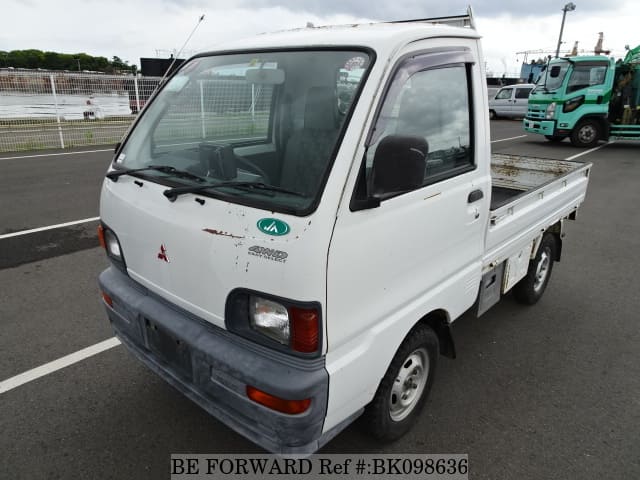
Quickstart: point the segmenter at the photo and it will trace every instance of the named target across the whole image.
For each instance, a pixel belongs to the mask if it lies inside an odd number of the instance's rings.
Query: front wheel
[[[362,420],[366,429],[377,439],[385,441],[392,441],[398,439],[408,431],[415,422],[424,405],[433,381],[439,349],[438,337],[432,329],[425,325],[419,324],[407,336],[396,353],[376,392],[373,400],[366,408]]]
[[[498,118],[498,116],[494,110],[490,110],[489,112],[489,116],[490,120],[494,120]]]
[[[580,122],[573,130],[571,134],[571,141],[572,145],[582,148],[590,148],[596,146],[600,137],[600,124],[594,120],[587,119]]]
[[[514,298],[520,303],[528,305],[533,305],[541,298],[545,290],[551,275],[553,264],[556,257],[557,246],[554,234],[546,233],[543,237],[537,253],[534,259],[530,260],[528,270],[526,276],[517,283],[513,288]]]

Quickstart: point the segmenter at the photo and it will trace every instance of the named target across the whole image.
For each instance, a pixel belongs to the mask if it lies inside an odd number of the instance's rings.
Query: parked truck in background
[[[527,114],[523,121],[524,129],[528,132],[541,134],[551,141],[561,141],[568,137],[573,145],[579,147],[593,147],[601,140],[619,139],[640,140],[640,46],[628,51],[624,59],[620,61],[602,56],[576,56],[552,59],[529,97]]]
[[[532,305],[541,298],[563,247],[565,220],[573,218],[586,193],[591,164],[509,155],[491,155],[487,94],[480,41],[470,17],[304,29],[260,36],[190,58],[152,98],[118,148],[101,190],[99,235],[111,264],[99,280],[108,317],[121,342],[143,363],[222,422],[273,453],[313,453],[361,415],[368,430],[378,439],[395,440],[415,424],[433,382],[439,355],[456,357],[451,323],[472,308],[479,316],[512,290],[519,302]]]

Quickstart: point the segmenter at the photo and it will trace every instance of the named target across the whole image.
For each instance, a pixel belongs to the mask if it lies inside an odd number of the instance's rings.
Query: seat
[[[337,96],[334,87],[313,87],[308,90],[305,106],[304,121],[303,129],[293,132],[286,144],[280,182],[280,186],[312,197],[320,186],[321,181],[330,161],[338,134]]]

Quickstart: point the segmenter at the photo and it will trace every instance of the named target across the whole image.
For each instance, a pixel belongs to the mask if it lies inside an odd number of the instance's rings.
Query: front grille
[[[527,118],[544,120],[545,118],[546,113],[546,109],[541,109],[538,107],[529,107],[528,110],[527,114]]]

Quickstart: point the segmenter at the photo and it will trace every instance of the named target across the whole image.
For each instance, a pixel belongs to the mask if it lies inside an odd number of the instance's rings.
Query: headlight
[[[122,255],[120,247],[118,240],[115,235],[111,230],[106,230],[104,233],[105,247],[108,254],[118,259],[122,259]]]
[[[228,330],[258,343],[283,352],[305,357],[314,357],[319,355],[322,349],[321,342],[322,335],[321,306],[318,302],[302,302],[244,289],[235,289],[228,295],[225,310],[225,325]]]
[[[555,113],[556,107],[557,106],[555,102],[553,102],[548,105],[546,110],[546,114],[545,118],[549,120],[549,119],[553,119],[555,117]]]
[[[288,311],[284,306],[276,302],[252,295],[250,297],[250,322],[252,328],[273,339],[284,345],[288,345],[290,338],[290,327]]]
[[[119,241],[115,233],[105,225],[103,224],[98,226],[98,236],[100,244],[105,250],[109,259],[113,262],[111,263],[126,274],[126,267],[124,257]]]
[[[571,112],[575,110],[584,103],[585,99],[585,95],[580,95],[580,96],[572,98],[572,99],[566,101],[563,106],[563,113],[567,113]]]

